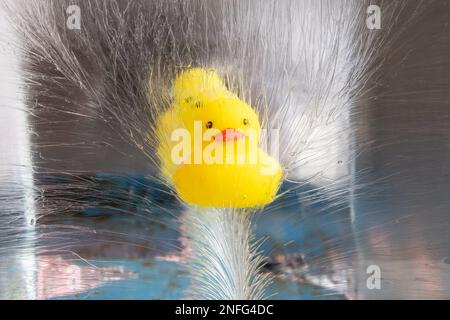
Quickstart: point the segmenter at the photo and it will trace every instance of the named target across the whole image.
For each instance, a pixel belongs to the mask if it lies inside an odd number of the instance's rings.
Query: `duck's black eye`
[[[206,124],[206,128],[210,129],[211,127],[212,129],[213,123],[210,121],[208,121]]]
[[[248,125],[249,124],[249,120],[245,118],[243,120],[243,124],[246,125]]]

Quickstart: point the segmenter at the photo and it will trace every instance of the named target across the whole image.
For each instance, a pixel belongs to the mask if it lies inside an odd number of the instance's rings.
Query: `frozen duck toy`
[[[215,70],[199,68],[192,68],[179,73],[173,84],[173,101],[171,107],[157,119],[157,130],[159,143],[157,152],[161,162],[161,170],[164,177],[175,189],[180,198],[191,205],[202,207],[231,208],[241,208],[262,206],[274,201],[282,178],[282,170],[280,164],[259,147],[261,128],[258,116],[252,107],[229,91]]]

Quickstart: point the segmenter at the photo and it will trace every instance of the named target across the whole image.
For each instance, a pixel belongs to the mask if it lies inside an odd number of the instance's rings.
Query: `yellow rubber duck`
[[[261,129],[258,116],[252,108],[228,90],[214,69],[192,68],[184,71],[177,76],[173,84],[174,99],[172,105],[157,121],[157,129],[159,144],[157,152],[161,162],[161,170],[163,175],[175,188],[179,196],[188,204],[203,207],[238,208],[263,206],[274,200],[282,177],[282,171],[278,161],[266,154],[259,146]]]

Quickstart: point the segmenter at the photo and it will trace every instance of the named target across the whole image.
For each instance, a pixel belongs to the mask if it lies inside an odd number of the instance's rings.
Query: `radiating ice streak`
[[[191,293],[194,298],[207,299],[261,299],[265,297],[264,291],[271,278],[259,272],[264,259],[259,253],[252,240],[251,221],[252,212],[244,209],[214,209],[188,208],[183,218],[183,227],[188,238],[188,246],[191,250],[190,263],[192,270],[192,278]]]

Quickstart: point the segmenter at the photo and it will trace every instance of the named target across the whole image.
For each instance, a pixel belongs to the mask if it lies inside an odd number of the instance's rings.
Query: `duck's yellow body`
[[[157,128],[159,139],[158,155],[161,160],[161,169],[164,176],[175,188],[179,196],[189,204],[204,207],[216,207],[237,208],[261,206],[269,203],[274,200],[282,178],[282,171],[278,162],[259,148],[260,128],[258,116],[252,108],[228,90],[214,70],[197,68],[189,69],[178,75],[173,85],[174,101],[172,107],[158,119]]]

